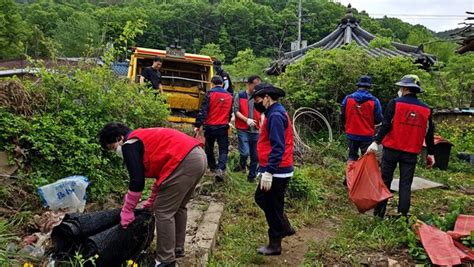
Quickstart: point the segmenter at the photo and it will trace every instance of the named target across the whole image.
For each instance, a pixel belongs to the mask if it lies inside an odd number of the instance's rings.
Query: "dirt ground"
[[[282,254],[277,256],[271,256],[265,257],[265,263],[260,266],[298,266],[303,263],[304,257],[308,250],[308,245],[312,242],[324,243],[330,237],[334,236],[334,224],[329,221],[324,221],[316,227],[305,227],[297,230],[295,235],[285,238],[282,243]]]

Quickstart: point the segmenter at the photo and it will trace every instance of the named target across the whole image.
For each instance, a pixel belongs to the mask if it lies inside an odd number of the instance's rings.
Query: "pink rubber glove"
[[[152,187],[152,191],[148,199],[142,204],[142,208],[145,209],[150,209],[148,208],[152,207],[158,193],[158,186],[154,183]]]
[[[128,192],[125,196],[124,200],[124,204],[122,208],[120,216],[121,216],[121,222],[120,222],[123,228],[126,229],[130,223],[131,223],[135,220],[134,211],[135,208],[141,197],[142,192],[135,192],[128,190]]]

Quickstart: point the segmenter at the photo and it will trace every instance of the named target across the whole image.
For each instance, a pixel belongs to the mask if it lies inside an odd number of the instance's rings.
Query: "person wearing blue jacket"
[[[258,157],[259,164],[258,171],[261,176],[260,181],[255,193],[255,200],[259,207],[264,211],[268,226],[269,245],[260,247],[257,251],[259,254],[268,255],[277,255],[281,254],[281,244],[282,238],[295,234],[295,230],[291,226],[287,217],[284,212],[284,202],[285,192],[289,181],[293,174],[293,160],[294,140],[291,121],[285,109],[277,100],[285,95],[284,91],[270,84],[262,83],[255,86],[254,91],[250,99],[254,99],[254,106],[257,111],[265,114],[265,118],[260,128],[260,133],[257,145]]]
[[[212,89],[207,93],[196,119],[194,132],[198,133],[203,126],[204,130],[204,136],[206,140],[205,147],[209,168],[215,173],[215,178],[217,182],[222,182],[224,179],[229,146],[228,130],[232,112],[232,95],[222,87],[223,83],[222,77],[215,75],[211,80]],[[217,165],[214,155],[214,145],[216,140],[219,148],[219,153]]]
[[[364,75],[360,77],[357,84],[358,88],[354,93],[346,96],[342,102],[341,113],[341,121],[344,125],[346,136],[348,140],[349,151],[348,158],[348,164],[350,164],[354,161],[358,160],[359,156],[365,154],[375,135],[375,125],[382,123],[382,110],[379,100],[368,91],[372,86],[372,77]],[[361,153],[359,155],[359,149]]]

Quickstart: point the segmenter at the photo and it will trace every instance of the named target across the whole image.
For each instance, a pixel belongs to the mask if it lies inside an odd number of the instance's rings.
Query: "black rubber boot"
[[[270,236],[269,241],[269,245],[267,246],[263,246],[257,249],[257,251],[259,254],[266,255],[280,255],[281,253],[281,244],[282,238],[271,238]]]
[[[283,214],[283,226],[284,230],[282,239],[283,238],[289,236],[291,236],[295,234],[296,232],[294,228],[292,227],[286,214]]]

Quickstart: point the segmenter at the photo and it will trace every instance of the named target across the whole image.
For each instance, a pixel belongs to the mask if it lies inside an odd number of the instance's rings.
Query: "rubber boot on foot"
[[[277,238],[271,238],[270,236],[268,246],[263,246],[258,249],[257,250],[258,253],[264,255],[280,255],[281,253],[281,243],[282,239],[281,237]]]

